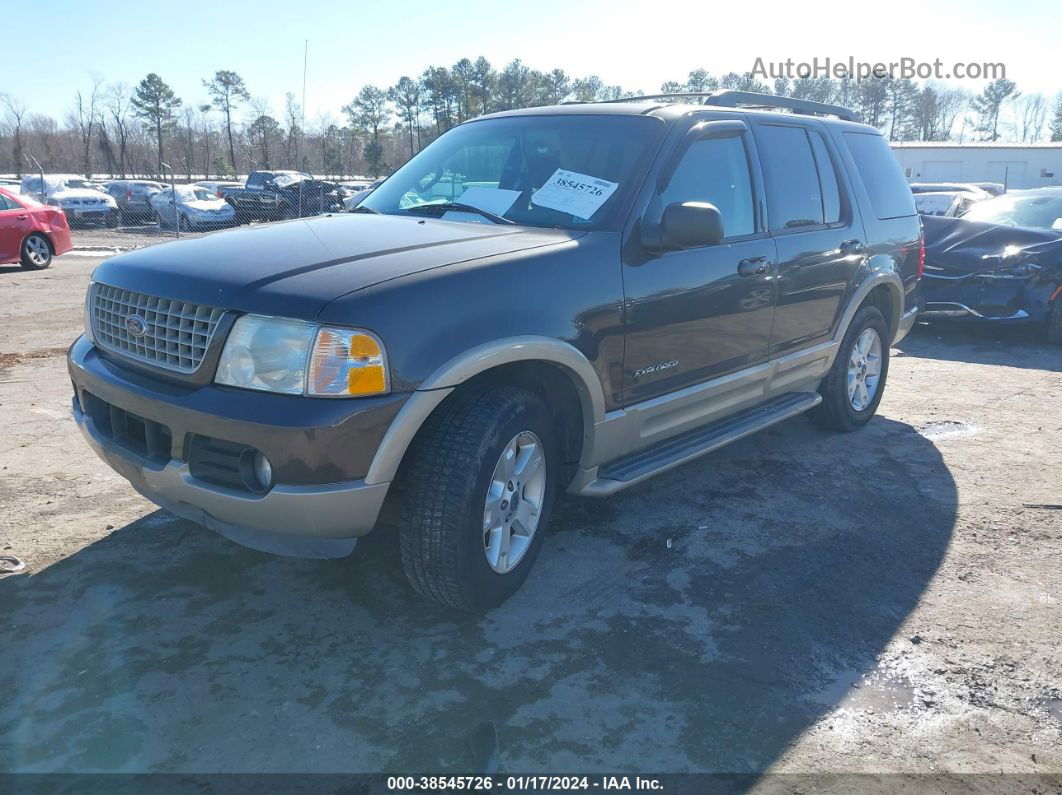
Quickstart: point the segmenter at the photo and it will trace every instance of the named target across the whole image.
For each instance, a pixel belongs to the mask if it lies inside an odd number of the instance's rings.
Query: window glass
[[[883,137],[877,134],[845,132],[844,137],[861,178],[868,193],[874,213],[880,220],[916,214],[911,190],[894,155]]]
[[[824,220],[827,224],[839,222],[841,216],[840,195],[835,169],[822,135],[818,131],[808,130],[807,134],[811,143],[818,169],[822,196]]]
[[[8,210],[21,209],[21,207],[13,201],[0,193],[0,211]]]
[[[755,232],[752,192],[746,151],[741,137],[711,138],[695,141],[684,154],[669,183],[661,194],[662,206],[684,202],[708,202],[718,208],[722,216],[724,233],[727,238],[750,234]]]
[[[531,115],[473,121],[450,130],[405,164],[362,202],[361,206],[380,213],[421,217],[445,216],[447,220],[483,223],[491,222],[474,213],[452,211],[452,203],[468,204],[523,225],[577,229],[616,227],[618,213],[614,211],[638,185],[648,157],[667,128],[658,120],[643,116]],[[572,173],[565,186],[549,185],[558,169]]]
[[[783,230],[824,224],[822,189],[808,136],[804,128],[772,125],[761,125],[756,133],[765,176],[769,223],[771,230]]]

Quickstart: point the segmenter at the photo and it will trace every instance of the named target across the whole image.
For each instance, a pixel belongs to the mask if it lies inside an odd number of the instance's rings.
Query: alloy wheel
[[[546,464],[543,445],[538,436],[529,431],[521,431],[504,448],[494,470],[485,501],[483,520],[483,546],[488,565],[497,573],[504,574],[515,568],[530,547],[540,519],[546,487]]]
[[[880,379],[882,359],[882,345],[880,336],[874,328],[866,328],[861,332],[851,350],[847,376],[848,398],[855,411],[863,411],[870,405],[876,395]]]

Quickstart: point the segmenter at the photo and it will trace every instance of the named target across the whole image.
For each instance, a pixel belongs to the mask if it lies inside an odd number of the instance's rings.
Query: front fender
[[[605,399],[601,385],[589,360],[572,345],[557,339],[529,335],[502,339],[481,345],[452,358],[433,372],[412,395],[392,422],[382,441],[365,478],[370,485],[392,481],[406,452],[416,434],[435,408],[460,385],[477,375],[502,365],[525,361],[547,362],[556,365],[570,378],[580,397],[584,422],[584,437],[591,438],[595,424],[601,422],[605,415]]]

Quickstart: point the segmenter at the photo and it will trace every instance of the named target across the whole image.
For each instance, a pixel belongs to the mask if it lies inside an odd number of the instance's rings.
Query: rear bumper
[[[915,307],[902,314],[893,341],[894,345],[906,337],[915,325],[919,315],[919,306]]]
[[[986,314],[973,308],[957,302],[929,302],[922,314],[923,318],[930,319],[948,318],[952,319],[959,318],[992,321],[1027,321],[1031,317],[1025,309],[1018,309],[1008,313],[998,314]]]

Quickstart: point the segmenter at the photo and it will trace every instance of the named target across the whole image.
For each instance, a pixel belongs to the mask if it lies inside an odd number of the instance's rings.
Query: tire
[[[23,242],[21,249],[21,267],[30,270],[42,270],[50,267],[53,257],[53,251],[50,241],[43,235],[34,233],[28,236]]]
[[[1050,304],[1047,318],[1045,326],[1047,340],[1051,345],[1062,346],[1062,295],[1058,295]]]
[[[418,593],[439,604],[465,610],[483,610],[497,607],[518,590],[535,562],[555,499],[559,461],[552,416],[543,402],[534,394],[511,386],[483,387],[452,398],[428,419],[411,446],[402,473],[403,512],[399,535],[400,555],[407,578]],[[509,537],[507,528],[533,521],[537,501],[537,523],[511,535],[508,559],[499,554],[502,537]],[[517,448],[517,469],[508,475],[502,457]],[[519,469],[520,460],[534,462],[535,443],[542,457],[541,468]],[[511,494],[518,494],[519,508],[509,513]],[[489,512],[492,530],[485,530]],[[527,480],[519,481],[522,471]]]
[[[859,310],[849,326],[830,371],[821,383],[818,391],[823,398],[821,403],[809,412],[809,417],[817,424],[825,429],[842,432],[851,432],[866,425],[874,415],[883,395],[887,377],[889,362],[888,326],[877,307],[867,306]],[[870,331],[877,335],[878,344],[876,381],[871,382],[874,366],[873,355],[865,356],[855,346],[871,338]],[[850,368],[855,371],[855,396],[850,395]],[[864,393],[858,386],[861,381],[867,388]]]

